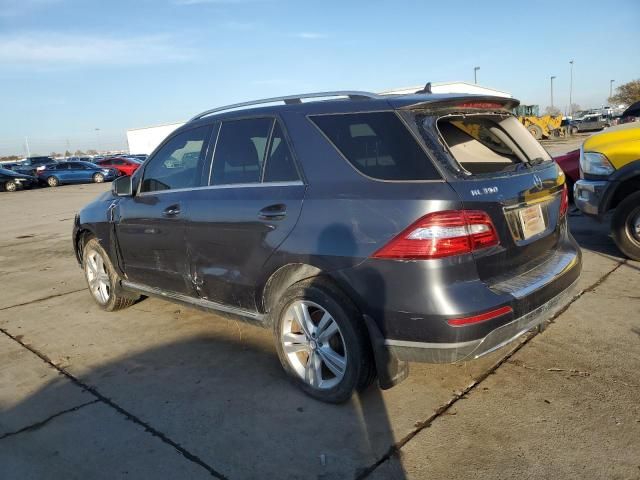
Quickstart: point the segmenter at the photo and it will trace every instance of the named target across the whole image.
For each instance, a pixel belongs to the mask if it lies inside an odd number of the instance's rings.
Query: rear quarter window
[[[436,180],[441,178],[431,161],[403,123],[394,112],[373,112],[363,113],[310,116],[310,120],[321,130],[353,167],[365,175],[374,179],[404,181]]]

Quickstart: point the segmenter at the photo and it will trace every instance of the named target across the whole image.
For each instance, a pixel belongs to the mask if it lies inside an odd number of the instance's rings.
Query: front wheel
[[[48,186],[52,187],[56,187],[59,185],[59,181],[56,177],[52,176],[47,178],[47,182]]]
[[[103,309],[107,311],[114,311],[128,307],[135,303],[135,299],[119,295],[115,287],[118,285],[119,279],[118,275],[104,250],[96,239],[92,238],[86,244],[83,250],[83,267],[88,286],[92,296],[98,305]]]
[[[363,390],[373,381],[373,363],[371,349],[365,327],[356,308],[346,296],[328,281],[315,279],[310,279],[295,284],[287,290],[274,310],[274,325],[278,355],[284,369],[305,393],[321,401],[329,403],[341,403],[347,401],[355,390]]]
[[[615,243],[622,252],[629,258],[635,260],[640,260],[640,191],[627,196],[617,207],[612,218],[612,231]]]
[[[93,175],[93,179],[94,183],[103,183],[105,178],[103,174],[101,173],[97,173]]]
[[[4,183],[4,190],[8,192],[15,192],[17,189],[17,183],[12,180],[10,180]]]

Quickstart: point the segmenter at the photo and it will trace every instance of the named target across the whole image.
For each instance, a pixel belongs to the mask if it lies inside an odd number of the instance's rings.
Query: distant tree
[[[68,150],[67,149],[64,153],[65,158],[66,157],[68,157],[72,156],[72,152],[71,152]]]
[[[55,157],[59,155],[57,152],[53,151],[52,151],[49,156],[51,157]]]
[[[561,115],[562,113],[557,107],[553,106],[547,106],[544,111],[545,115],[549,115],[554,116]]]
[[[86,153],[89,155],[96,155],[98,154],[97,150],[93,149],[88,149]]]
[[[74,152],[75,157],[76,156],[82,156],[86,154],[81,150],[80,151],[79,149]]]
[[[571,112],[575,113],[578,112],[582,110],[582,108],[579,104],[573,103],[572,103],[570,107],[570,114]]]
[[[640,101],[640,78],[621,85],[616,88],[616,93],[608,99],[610,106],[619,105],[630,105],[635,102]]]

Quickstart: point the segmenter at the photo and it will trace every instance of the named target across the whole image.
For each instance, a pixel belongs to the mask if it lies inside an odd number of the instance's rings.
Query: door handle
[[[164,210],[162,214],[166,217],[173,217],[178,215],[181,213],[180,206],[178,205],[172,205],[164,209]]]
[[[266,207],[260,210],[258,216],[260,219],[267,220],[278,220],[282,219],[286,217],[286,204],[275,204]]]

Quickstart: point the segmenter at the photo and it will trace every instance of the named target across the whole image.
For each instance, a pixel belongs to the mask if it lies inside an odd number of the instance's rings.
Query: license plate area
[[[522,235],[522,239],[526,240],[539,234],[545,231],[546,228],[545,219],[543,215],[542,207],[539,203],[535,205],[529,206],[518,210],[518,214]]]

